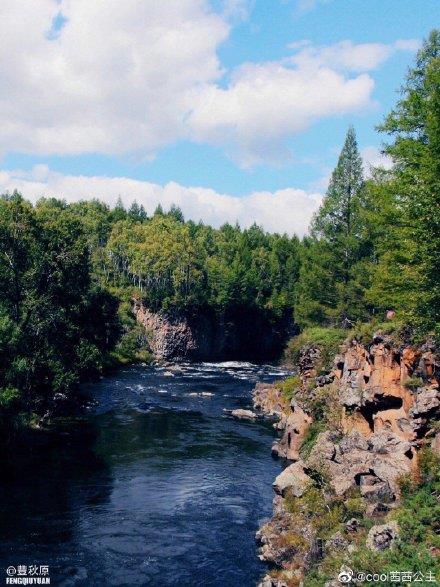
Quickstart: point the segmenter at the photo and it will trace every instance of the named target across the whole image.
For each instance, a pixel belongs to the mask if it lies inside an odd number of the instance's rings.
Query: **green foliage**
[[[288,344],[285,353],[285,359],[292,364],[297,364],[300,357],[301,349],[308,347],[315,347],[319,349],[320,353],[320,368],[325,369],[331,365],[334,356],[338,351],[340,346],[348,334],[346,330],[335,328],[315,327],[311,327],[304,330],[297,336],[291,339]]]
[[[319,420],[312,422],[307,431],[301,444],[300,450],[300,454],[303,459],[306,459],[310,454],[316,442],[318,435],[325,430],[325,424],[322,420]]]
[[[424,383],[422,379],[419,377],[410,377],[404,382],[404,386],[408,389],[412,391],[416,391],[419,387],[422,387]]]
[[[370,343],[375,333],[379,333],[390,337],[394,340],[396,344],[400,344],[402,341],[402,335],[404,331],[404,325],[401,320],[394,319],[383,322],[373,318],[370,322],[363,323],[359,322],[349,331],[348,338],[353,340],[354,339],[362,343]]]
[[[49,406],[55,393],[72,391],[81,379],[92,376],[101,370],[104,356],[114,345],[119,334],[119,325],[116,315],[118,301],[91,280],[89,243],[84,233],[84,227],[77,214],[77,206],[71,211],[65,203],[54,200],[43,200],[34,208],[18,194],[0,197],[0,387],[1,391],[0,408],[5,410],[12,406],[30,412],[42,412]],[[91,206],[96,211],[99,207]]]
[[[288,401],[292,400],[301,383],[299,376],[295,375],[285,379],[281,381],[276,382],[277,387],[280,389],[284,396]]]
[[[386,274],[389,289],[395,292],[395,308],[419,329],[425,332],[440,331],[440,108],[440,31],[434,29],[416,56],[415,65],[410,69],[401,92],[402,97],[380,128],[394,140],[386,148],[386,152],[392,157],[396,164],[390,186],[392,193],[394,213],[397,221],[391,239],[398,245],[395,249],[390,247],[390,239],[385,239],[383,245],[388,251],[379,260],[379,274],[373,282],[371,295],[376,301],[381,293],[381,280]]]
[[[13,403],[19,398],[20,394],[19,390],[12,387],[0,388],[0,409],[4,410],[10,408]]]
[[[323,202],[312,223],[311,236],[305,239],[301,254],[301,267],[296,293],[296,318],[302,328],[317,325],[349,325],[384,317],[387,310],[395,309],[399,323],[410,325],[416,338],[433,332],[440,336],[440,37],[440,31],[433,30],[418,54],[401,90],[401,98],[379,129],[390,137],[391,141],[384,149],[394,162],[392,170],[374,169],[369,181],[363,182],[361,163],[353,130],[349,129],[346,140]]]
[[[150,362],[152,358],[148,348],[144,326],[134,324],[130,329],[123,334],[114,351],[113,356],[116,361],[123,364],[139,362],[146,363]]]
[[[253,308],[275,319],[293,313],[294,287],[297,279],[299,263],[299,239],[276,235],[269,235],[256,226],[243,231],[237,226],[225,225],[218,230],[184,221],[181,211],[173,206],[169,213],[156,212],[150,220],[135,225],[127,219],[113,224],[103,255],[106,260],[105,276],[109,285],[126,288],[132,286],[137,287],[145,304],[152,309],[196,311],[202,307],[221,312],[237,308]]]
[[[360,268],[369,251],[369,243],[361,210],[364,205],[364,182],[361,157],[357,145],[354,129],[350,127],[336,167],[334,171],[324,200],[311,225],[311,238],[305,241],[297,293],[298,298],[296,315],[299,323],[303,327],[315,324],[342,325],[347,319],[351,321],[365,317],[366,313],[364,295],[365,288],[364,273]]]

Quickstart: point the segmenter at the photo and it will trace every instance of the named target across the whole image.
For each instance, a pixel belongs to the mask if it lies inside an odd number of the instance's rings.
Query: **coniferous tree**
[[[134,200],[131,205],[129,209],[127,214],[130,219],[136,222],[142,222],[146,220],[147,219],[147,215],[143,206],[144,205],[139,205],[136,200]]]
[[[117,202],[112,212],[112,220],[115,222],[126,219],[127,215],[127,213],[123,204],[122,199],[119,195]]]
[[[298,304],[297,313],[300,323],[306,324],[319,323],[342,323],[360,318],[364,312],[363,295],[363,288],[357,281],[355,266],[365,255],[365,244],[363,240],[363,227],[361,210],[364,203],[363,198],[364,185],[362,161],[358,148],[354,129],[350,126],[336,167],[333,172],[327,192],[320,208],[313,218],[311,226],[311,238],[306,243],[298,288]]]
[[[164,211],[162,205],[159,203],[156,207],[154,211],[153,216],[164,216]]]
[[[384,296],[384,275],[387,280],[389,289],[395,292],[396,309],[405,320],[409,320],[420,330],[436,329],[440,333],[440,31],[434,29],[417,55],[415,65],[409,72],[402,90],[402,98],[380,128],[395,140],[384,149],[395,161],[395,169],[387,189],[393,192],[395,215],[398,221],[393,225],[395,244],[388,243],[387,250],[380,257],[377,269],[373,273],[373,284],[370,294],[373,301],[379,306]]]

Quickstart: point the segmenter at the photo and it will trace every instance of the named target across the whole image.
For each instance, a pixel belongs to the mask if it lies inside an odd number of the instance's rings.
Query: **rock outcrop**
[[[263,313],[250,309],[245,309],[220,313],[208,309],[195,313],[152,311],[145,307],[140,300],[133,300],[133,311],[138,322],[144,326],[150,350],[157,360],[186,359],[199,360],[270,360],[278,358],[288,337],[294,333],[292,318],[288,316],[271,319]]]
[[[231,415],[237,419],[241,419],[254,420],[257,416],[253,411],[245,409],[236,409],[231,411]]]
[[[312,479],[306,474],[304,464],[297,461],[296,463],[292,464],[286,468],[278,475],[273,484],[274,491],[279,495],[284,496],[287,490],[295,497],[300,497],[305,493],[306,489],[313,484]]]
[[[260,529],[257,537],[261,544],[260,558],[282,570],[281,574],[265,577],[262,584],[281,585],[288,574],[294,572],[299,585],[301,577],[313,560],[338,549],[350,549],[350,536],[357,535],[361,529],[357,518],[349,519],[323,541],[315,527],[303,513],[308,492],[315,501],[320,496],[337,504],[349,504],[352,497],[365,514],[375,519],[382,518],[384,523],[374,525],[363,539],[367,548],[379,551],[391,548],[398,535],[397,523],[383,520],[398,504],[400,497],[400,480],[406,476],[418,478],[418,450],[430,443],[434,451],[440,452],[440,434],[432,423],[440,419],[440,366],[432,342],[419,347],[396,345],[390,338],[377,333],[369,346],[354,340],[345,343],[336,357],[332,368],[322,374],[317,367],[320,361],[320,350],[310,345],[301,353],[298,365],[298,385],[290,402],[284,396],[281,385],[258,385],[254,392],[254,408],[277,417],[276,428],[282,432],[273,447],[273,454],[286,460],[286,467],[274,482],[274,517]],[[314,421],[317,413],[321,414],[319,423]]]
[[[371,550],[379,551],[386,550],[392,547],[394,542],[398,536],[398,527],[396,521],[392,521],[386,524],[373,526],[370,530],[366,542],[366,546]]]

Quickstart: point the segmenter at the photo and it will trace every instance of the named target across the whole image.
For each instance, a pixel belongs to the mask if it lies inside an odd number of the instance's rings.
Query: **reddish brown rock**
[[[306,433],[313,419],[293,400],[290,405],[290,412],[288,416],[283,418],[281,422],[284,432],[281,439],[272,447],[272,452],[279,457],[295,461],[299,460],[299,449]]]

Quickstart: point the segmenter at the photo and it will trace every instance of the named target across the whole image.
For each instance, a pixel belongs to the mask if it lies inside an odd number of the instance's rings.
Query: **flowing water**
[[[8,565],[48,565],[52,586],[203,586],[242,587],[254,586],[266,568],[258,561],[254,536],[258,526],[272,513],[272,481],[282,466],[269,457],[274,433],[270,422],[234,420],[226,410],[251,407],[251,391],[256,381],[271,381],[283,373],[272,367],[238,363],[180,365],[172,371],[156,367],[130,367],[90,387],[89,391],[96,402],[76,435],[67,434],[62,445],[14,458],[14,465],[4,470],[0,484],[0,581],[3,585]]]

